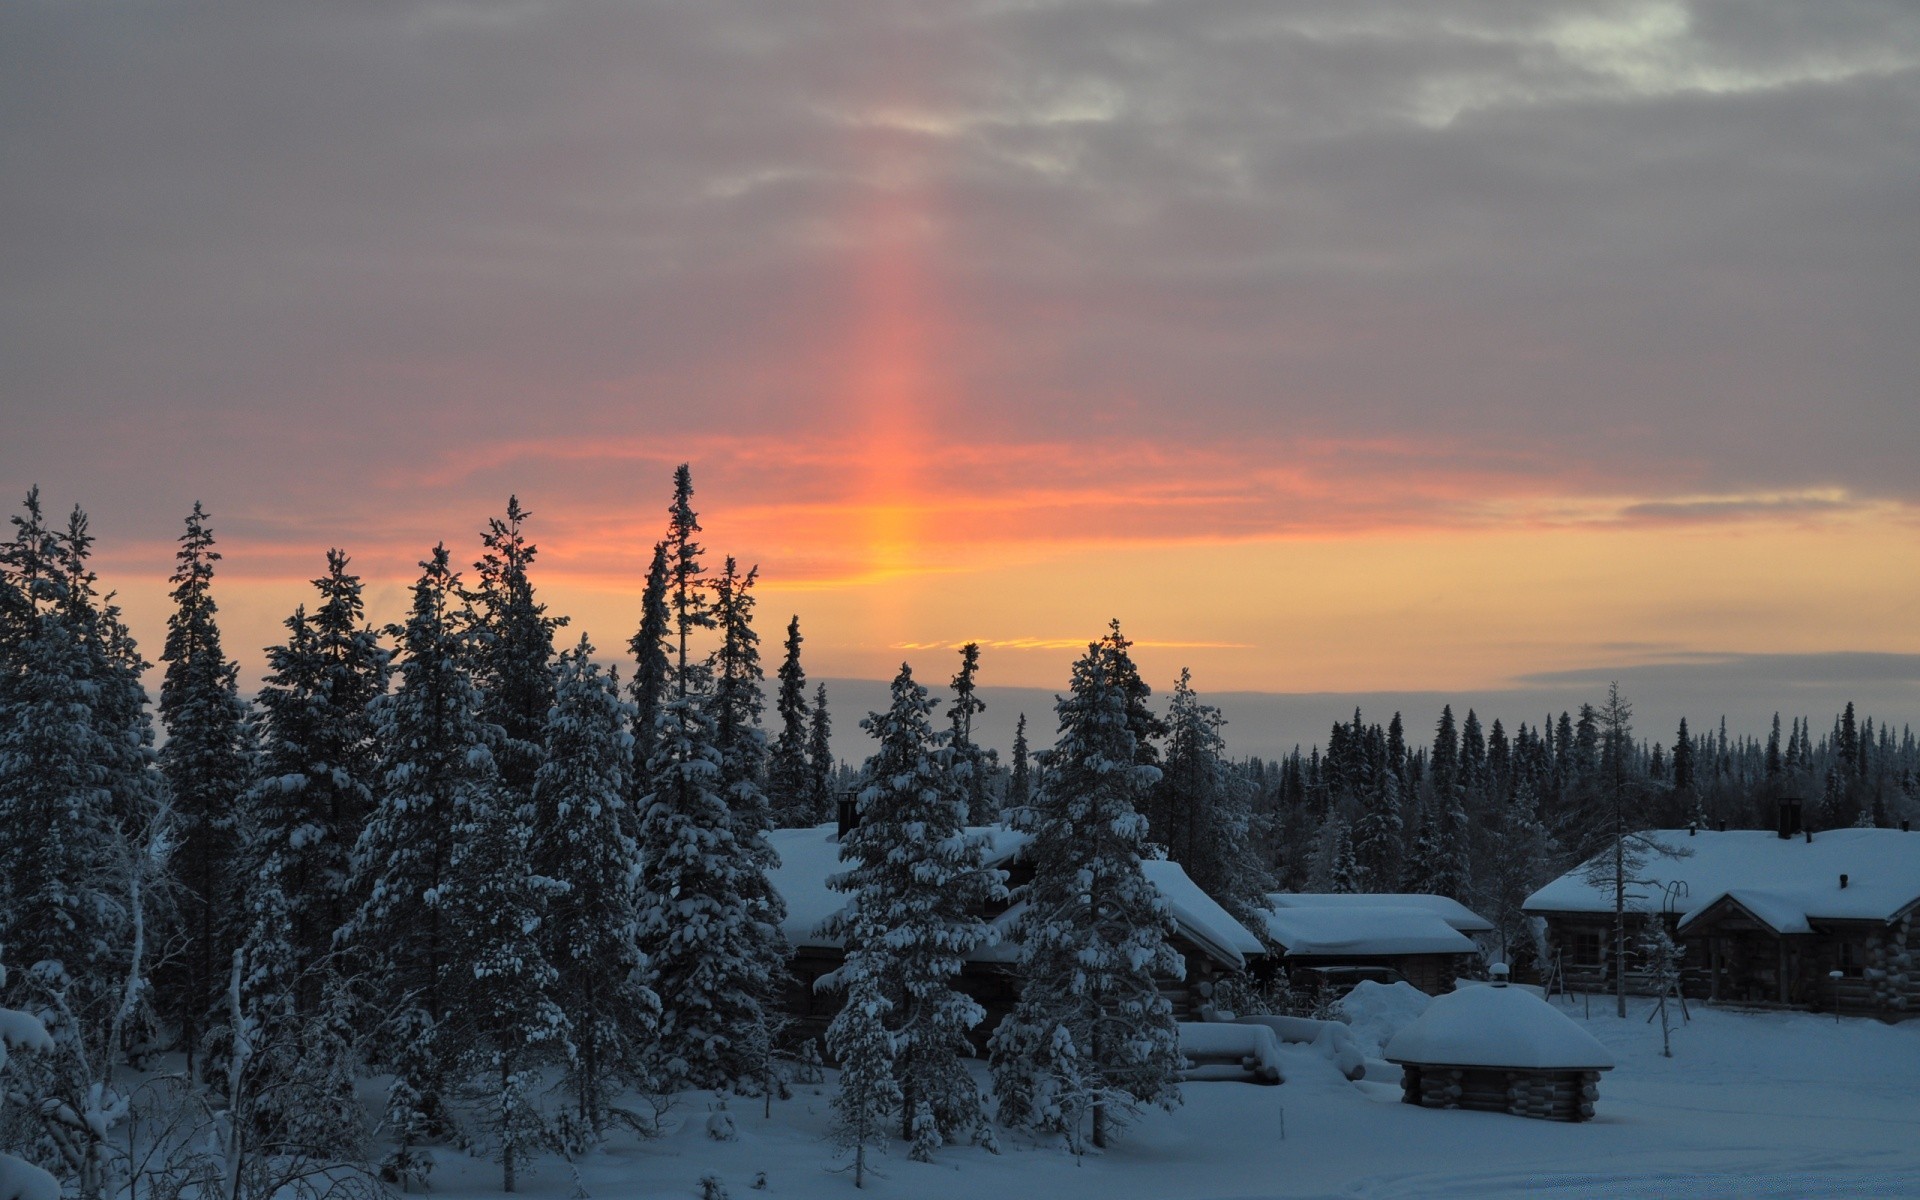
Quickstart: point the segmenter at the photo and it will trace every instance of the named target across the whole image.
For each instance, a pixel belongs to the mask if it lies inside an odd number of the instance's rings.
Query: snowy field
[[[702,1176],[715,1175],[733,1199],[872,1195],[921,1198],[1043,1197],[1052,1200],[1145,1198],[1378,1197],[1920,1197],[1920,1021],[1897,1026],[1805,1014],[1751,1014],[1695,1009],[1691,1024],[1676,1027],[1672,1060],[1660,1056],[1660,1029],[1641,1000],[1625,1022],[1611,1017],[1611,1000],[1595,997],[1590,1020],[1580,1004],[1567,1009],[1616,1055],[1620,1066],[1603,1077],[1596,1119],[1580,1126],[1477,1112],[1425,1110],[1399,1103],[1398,1072],[1379,1062],[1360,1083],[1349,1083],[1308,1046],[1286,1045],[1286,1084],[1188,1083],[1182,1109],[1144,1114],[1116,1148],[1077,1159],[1059,1147],[1002,1131],[1002,1153],[948,1147],[934,1164],[910,1163],[900,1142],[876,1163],[883,1176],[858,1193],[827,1140],[831,1084],[799,1087],[765,1119],[759,1101],[734,1101],[735,1142],[710,1139],[706,1097],[683,1097],[666,1136],[647,1143],[618,1142],[578,1163],[579,1186],[597,1200],[698,1197]],[[436,1195],[497,1195],[497,1167],[441,1149],[432,1182]],[[522,1179],[525,1194],[571,1198],[581,1195],[568,1164],[545,1160]]]

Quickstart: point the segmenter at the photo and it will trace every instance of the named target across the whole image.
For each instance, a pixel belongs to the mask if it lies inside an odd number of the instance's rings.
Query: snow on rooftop
[[[1614,1056],[1585,1030],[1546,1001],[1523,989],[1506,986],[1474,987],[1436,997],[1420,1016],[1389,1039],[1382,1054],[1391,1063],[1550,1070],[1605,1070],[1614,1066]]]
[[[1369,906],[1285,907],[1268,910],[1265,916],[1268,935],[1293,957],[1369,956],[1472,953],[1476,947],[1471,940],[1429,908],[1380,904]]]
[[[780,858],[780,866],[768,872],[769,881],[788,906],[782,931],[793,948],[839,949],[842,940],[820,934],[821,925],[843,911],[850,897],[827,886],[827,880],[846,869],[840,858],[836,824],[826,824],[804,829],[771,830],[767,838]],[[1191,880],[1176,862],[1148,861],[1141,864],[1147,878],[1161,894],[1182,933],[1220,960],[1237,967],[1245,966],[1245,956],[1264,953],[1264,944]],[[1030,840],[1028,834],[1001,826],[969,827],[967,833],[987,836],[986,866],[1002,867],[1016,858]],[[982,947],[971,956],[975,961],[1012,962],[1018,950],[1008,940],[1013,922],[1026,905],[1020,904],[994,918],[990,923],[1001,935],[1000,944]]]
[[[1648,854],[1634,875],[1645,882],[1630,887],[1627,904],[1631,911],[1653,912],[1662,905],[1668,884],[1677,882],[1686,885],[1674,902],[1683,926],[1720,900],[1730,897],[1780,933],[1807,932],[1809,920],[1889,920],[1920,901],[1920,835],[1896,830],[1848,828],[1782,839],[1772,830],[1711,831],[1657,830],[1646,835],[1679,855]],[[1522,906],[1529,913],[1611,913],[1611,885],[1583,878],[1584,866],[1566,874],[1533,893]],[[1840,875],[1848,875],[1848,887],[1840,887]]]
[[[1293,893],[1280,892],[1267,894],[1269,905],[1275,908],[1406,907],[1420,908],[1433,912],[1453,928],[1464,933],[1491,932],[1495,928],[1492,923],[1450,897],[1418,893]]]
[[[1264,944],[1191,879],[1177,862],[1162,860],[1148,860],[1141,863],[1143,874],[1161,895],[1182,932],[1221,961],[1244,968],[1246,956],[1266,953]]]
[[[841,939],[818,933],[825,921],[842,913],[850,897],[827,886],[827,880],[848,868],[841,862],[837,823],[829,823],[807,828],[771,830],[766,837],[780,859],[780,865],[767,873],[770,883],[787,905],[787,916],[780,927],[791,947],[840,949]],[[1002,867],[1015,858],[1031,838],[1027,834],[1002,826],[967,827],[965,833],[986,836],[987,844],[983,859],[987,867]]]

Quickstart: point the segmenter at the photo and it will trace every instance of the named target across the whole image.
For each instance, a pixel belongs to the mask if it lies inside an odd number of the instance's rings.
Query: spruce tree
[[[645,779],[646,766],[653,754],[655,733],[662,707],[671,694],[672,659],[669,653],[669,641],[672,631],[672,616],[668,602],[669,570],[666,541],[655,544],[643,594],[641,622],[628,647],[635,659],[635,669],[629,691],[635,710],[633,721],[634,748],[633,803],[650,790]]]
[[[472,613],[472,674],[482,693],[481,719],[501,729],[501,739],[493,749],[501,781],[517,804],[526,804],[543,757],[542,741],[555,690],[551,667],[554,651],[554,630],[567,624],[567,618],[546,616],[546,606],[537,600],[529,572],[538,550],[526,537],[523,526],[531,514],[520,508],[516,496],[510,496],[504,517],[491,518],[482,539],[484,554],[474,565],[475,587],[462,594]]]
[[[70,588],[88,586],[86,573],[73,571],[74,555],[44,518],[36,488],[27,494],[24,516],[13,516],[14,535],[3,551],[6,670],[0,673],[0,889],[0,945],[23,970],[16,972],[16,990],[35,975],[50,986],[102,984],[124,915],[99,878],[120,833],[118,806],[107,773],[128,765],[96,708],[112,681],[90,598],[70,597]]]
[[[219,1003],[232,951],[243,931],[236,834],[237,800],[249,782],[248,712],[237,690],[237,667],[223,652],[211,588],[214,565],[219,559],[202,505],[196,502],[186,520],[171,581],[174,606],[161,659],[166,664],[158,711],[170,735],[158,758],[171,793],[178,845],[173,858],[184,947],[177,970],[161,976],[163,1008],[176,1027],[191,1064],[211,1012]]]
[[[267,673],[258,695],[263,740],[259,771],[243,802],[252,822],[245,854],[251,914],[256,926],[266,919],[270,936],[286,944],[289,1002],[303,1015],[316,1010],[325,980],[312,969],[332,952],[334,935],[351,912],[347,885],[351,854],[372,808],[379,764],[371,711],[372,701],[387,691],[391,656],[366,621],[361,579],[350,571],[348,555],[331,548],[325,576],[312,581],[320,599],[311,615],[301,605],[286,622],[287,642],[266,649]],[[272,918],[263,916],[263,903],[272,907]]]
[[[442,1002],[440,1048],[463,1068],[481,1102],[481,1121],[493,1138],[504,1192],[516,1191],[517,1169],[541,1144],[546,1126],[537,1104],[541,1068],[553,1062],[573,1060],[570,1022],[554,997],[559,975],[546,955],[545,908],[556,883],[533,872],[530,859],[532,806],[520,803],[504,782],[479,770],[467,785],[452,792],[451,850],[443,882],[428,900],[429,909],[442,913],[448,951],[436,989]],[[485,762],[490,756],[481,748],[473,757]]]
[[[659,998],[645,985],[649,966],[639,947],[640,853],[625,814],[632,773],[631,706],[620,699],[616,680],[592,662],[592,647],[584,636],[558,660],[555,701],[545,732],[545,761],[536,776],[533,797],[533,873],[553,884],[543,925],[545,957],[557,973],[552,991],[572,1033],[576,1054],[570,1065],[570,1081],[580,1119],[597,1134],[618,1111],[614,1101],[625,1086],[648,1086],[647,1065],[658,1030]]]
[[[764,876],[749,849],[741,844],[722,792],[722,762],[700,693],[671,700],[662,712],[649,776],[655,791],[643,801],[639,837],[641,853],[640,945],[652,965],[651,986],[662,1002],[657,1074],[666,1091],[684,1087],[721,1088],[761,1078],[770,1046],[770,1014],[784,972],[783,953],[768,952],[783,945]]]
[[[782,663],[778,671],[779,687],[776,706],[781,728],[771,751],[767,790],[776,825],[783,827],[801,827],[812,824],[812,770],[808,758],[808,711],[805,676],[800,659],[802,640],[797,614],[789,622]]]
[[[1405,820],[1402,809],[1401,774],[1390,768],[1383,772],[1373,789],[1364,797],[1352,833],[1353,852],[1362,874],[1372,889],[1387,892],[1397,891],[1400,877]]]
[[[362,973],[375,982],[375,1006],[390,1016],[381,1041],[395,1078],[388,1095],[387,1128],[397,1145],[386,1169],[399,1178],[425,1173],[431,1162],[418,1156],[417,1144],[446,1128],[446,1073],[462,1042],[447,1026],[457,996],[448,976],[467,964],[455,958],[456,927],[445,904],[459,846],[455,838],[498,804],[499,779],[491,749],[502,737],[498,728],[481,720],[482,694],[468,672],[471,619],[459,606],[459,580],[444,546],[436,546],[412,592],[411,612],[404,625],[388,627],[401,652],[398,689],[373,701],[374,736],[383,753],[376,805],[352,853],[350,889],[359,905],[340,935]]]
[[[809,725],[808,748],[808,763],[810,774],[809,804],[807,824],[817,824],[832,820],[835,815],[835,798],[832,793],[835,765],[831,745],[831,720],[825,683],[817,684]]]
[[[890,1117],[900,1103],[900,1089],[895,1077],[895,1040],[888,1024],[893,1006],[887,998],[887,981],[876,975],[865,962],[850,958],[841,971],[848,997],[828,1027],[825,1040],[830,1054],[840,1063],[839,1086],[832,1101],[834,1110],[833,1138],[838,1148],[852,1156],[855,1185],[863,1188],[868,1169],[867,1150],[870,1143],[882,1141]]]
[[[969,641],[961,649],[961,667],[951,681],[954,698],[948,712],[950,725],[949,738],[956,780],[967,798],[967,824],[986,825],[998,817],[997,807],[987,785],[995,764],[992,752],[981,748],[973,738],[973,719],[987,707],[978,697],[976,680],[979,664],[979,645]]]
[[[1271,883],[1254,853],[1253,818],[1250,793],[1241,778],[1227,766],[1222,731],[1226,721],[1217,708],[1202,703],[1192,689],[1190,671],[1183,668],[1171,700],[1167,721],[1168,737],[1161,778],[1149,794],[1150,838],[1166,847],[1168,858],[1181,864],[1193,881],[1240,918],[1251,919],[1264,904]]]
[[[1021,997],[992,1037],[994,1079],[1003,1121],[1066,1132],[1074,1146],[1090,1117],[1092,1145],[1107,1146],[1117,1125],[1140,1104],[1177,1105],[1180,1061],[1175,1020],[1157,980],[1184,975],[1184,963],[1167,941],[1174,928],[1164,903],[1139,868],[1148,832],[1139,808],[1159,774],[1140,742],[1134,705],[1147,695],[1116,623],[1075,665],[1070,693],[1059,701],[1060,736],[1049,756],[1046,784],[1025,818],[1036,875],[1020,892],[1029,907],[1018,926]]]
[[[933,1143],[978,1135],[983,1123],[979,1095],[961,1060],[972,1051],[967,1035],[985,1016],[980,1004],[954,987],[967,955],[990,939],[979,909],[1005,894],[1002,873],[983,867],[985,836],[967,834],[967,798],[954,769],[952,747],[939,745],[929,721],[936,706],[905,664],[891,685],[892,704],[886,713],[873,713],[861,724],[879,743],[862,772],[866,783],[858,799],[859,823],[842,839],[841,858],[848,868],[830,880],[831,887],[851,894],[846,943],[851,979],[865,974],[879,981],[891,1006],[887,1026],[893,1035],[894,1067],[901,1097],[902,1137],[915,1142],[913,1157],[926,1161]],[[932,1115],[933,1129],[916,1135],[913,1120],[923,1107]]]
[[[1009,810],[1024,809],[1029,804],[1031,796],[1031,779],[1025,713],[1018,716],[1012,750],[1011,772],[1008,785],[1007,806]]]
[[[1367,877],[1357,858],[1347,822],[1336,814],[1331,820],[1329,859],[1329,890],[1337,894],[1355,894],[1367,890]]]

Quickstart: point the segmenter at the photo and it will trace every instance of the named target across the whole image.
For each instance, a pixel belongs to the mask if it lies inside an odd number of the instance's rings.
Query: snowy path
[[[1603,1077],[1598,1117],[1580,1126],[1481,1113],[1422,1110],[1398,1103],[1397,1082],[1348,1083],[1306,1047],[1287,1046],[1286,1084],[1190,1083],[1182,1110],[1144,1115],[1118,1148],[1079,1161],[1057,1148],[1005,1133],[1002,1155],[952,1147],[933,1165],[910,1163],[898,1144],[879,1163],[883,1178],[857,1193],[826,1145],[830,1088],[803,1088],[765,1121],[757,1104],[735,1105],[740,1141],[718,1145],[704,1135],[705,1104],[683,1104],[678,1130],[653,1143],[619,1145],[581,1163],[581,1183],[594,1200],[687,1200],[709,1172],[719,1177],[734,1200],[871,1196],[935,1200],[1034,1196],[1054,1200],[1351,1198],[1476,1197],[1920,1197],[1920,1021],[1897,1027],[1797,1014],[1702,1012],[1675,1033],[1675,1059],[1659,1057],[1659,1033],[1640,1008],[1624,1022],[1597,1014],[1584,1024],[1619,1057],[1620,1067]],[[443,1153],[434,1181],[436,1195],[493,1195],[494,1167]],[[531,1173],[529,1193],[565,1200],[575,1193],[566,1165],[548,1161]]]

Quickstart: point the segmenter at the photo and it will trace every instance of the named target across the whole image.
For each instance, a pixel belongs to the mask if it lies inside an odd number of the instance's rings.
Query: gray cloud
[[[834,424],[863,305],[862,264],[881,243],[916,262],[945,324],[930,347],[956,421],[989,436],[1401,433],[1447,455],[1509,450],[1599,494],[1748,495],[1818,489],[1916,501],[1913,313],[1920,308],[1920,16],[1909,3],[1333,3],[621,4],[577,3],[10,5],[0,15],[0,387],[8,413],[0,485],[57,478],[148,537],[169,534],[175,510],[213,478],[263,523],[286,506],[353,515],[370,485],[465,440],[516,428],[602,435]],[[1709,515],[1684,498],[1633,516]]]

